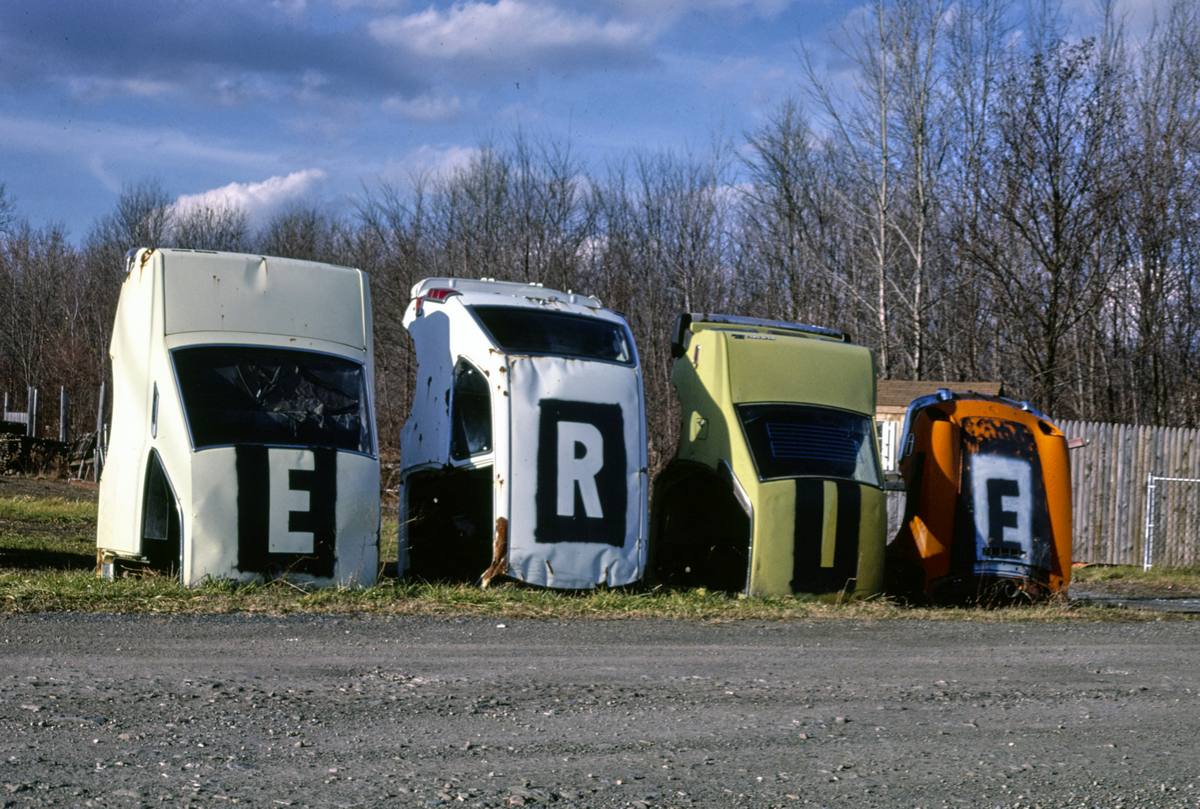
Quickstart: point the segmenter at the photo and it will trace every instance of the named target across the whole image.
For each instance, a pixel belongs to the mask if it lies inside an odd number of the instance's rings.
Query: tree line
[[[517,134],[481,145],[466,164],[452,171],[366,187],[347,212],[299,202],[253,229],[246,212],[226,205],[176,209],[172,195],[153,179],[130,185],[76,246],[59,225],[31,226],[0,187],[0,390],[66,385],[75,404],[76,430],[86,429],[95,412],[126,250],[140,246],[172,246],[253,252],[358,266],[371,276],[376,336],[377,402],[382,446],[394,446],[414,382],[413,352],[400,323],[412,284],[426,276],[450,275],[532,281],[594,294],[629,318],[643,360],[654,466],[673,451],[675,418],[667,352],[675,312],[721,311],[840,327],[874,350],[881,377],[996,381],[1056,417],[1195,426],[1200,419],[1200,6],[1186,0],[1169,3],[1146,36],[1132,43],[1110,7],[1093,37],[1069,37],[1050,3],[1020,17],[1005,0],[877,0],[836,38],[844,71],[828,76],[809,52],[798,53],[796,92],[759,127],[698,153],[636,150],[602,167],[588,166],[568,141]]]

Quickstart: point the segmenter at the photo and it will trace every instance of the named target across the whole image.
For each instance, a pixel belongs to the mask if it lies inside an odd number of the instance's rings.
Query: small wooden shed
[[[880,442],[881,460],[885,472],[897,469],[899,442],[907,407],[914,399],[935,393],[943,388],[958,392],[971,391],[977,393],[994,396],[1004,395],[1003,383],[996,381],[936,381],[924,380],[878,379],[877,386],[875,419]]]

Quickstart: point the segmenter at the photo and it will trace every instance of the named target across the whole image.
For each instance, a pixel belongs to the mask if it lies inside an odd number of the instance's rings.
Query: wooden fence
[[[1141,565],[1146,561],[1146,543],[1149,476],[1200,480],[1200,430],[1078,421],[1059,421],[1055,423],[1070,438],[1084,438],[1088,445],[1071,451],[1074,528],[1073,558],[1078,562]],[[1155,500],[1154,563],[1167,565],[1195,564],[1200,546],[1200,503],[1194,494],[1200,490],[1200,483],[1168,492],[1165,486],[1158,485]]]
[[[1067,437],[1085,439],[1086,445],[1070,451],[1073,506],[1073,560],[1077,562],[1132,565],[1179,566],[1200,564],[1200,430],[1080,421],[1054,421]],[[894,538],[903,519],[905,496],[901,490],[888,492],[888,542]],[[1153,540],[1147,548],[1148,527]],[[1155,476],[1154,486],[1148,486],[1151,476]],[[1147,515],[1150,502],[1155,508]]]

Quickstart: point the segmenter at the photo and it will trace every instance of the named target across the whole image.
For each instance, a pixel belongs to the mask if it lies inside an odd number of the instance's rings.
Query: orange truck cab
[[[915,400],[908,407],[901,440],[900,470],[907,490],[906,513],[899,532],[887,552],[892,589],[911,596],[938,599],[1017,597],[1039,598],[1067,590],[1071,574],[1072,512],[1067,438],[1046,416],[1025,403],[1004,398],[943,390]]]

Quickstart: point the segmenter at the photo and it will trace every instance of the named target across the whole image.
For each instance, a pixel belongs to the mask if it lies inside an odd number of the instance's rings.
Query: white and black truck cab
[[[187,586],[209,579],[255,580],[282,576],[317,584],[373,584],[378,574],[380,469],[372,404],[373,358],[370,300],[366,276],[359,270],[306,261],[191,250],[140,249],[129,255],[112,337],[113,410],[107,459],[101,476],[97,536],[98,570],[111,578],[121,566],[146,565],[174,573]]]
[[[426,578],[490,581],[499,574],[539,586],[568,589],[626,585],[642,578],[646,556],[648,489],[643,381],[635,344],[625,320],[592,297],[529,284],[433,277],[415,284],[403,321],[414,342],[418,366],[412,411],[402,431],[399,571]]]

